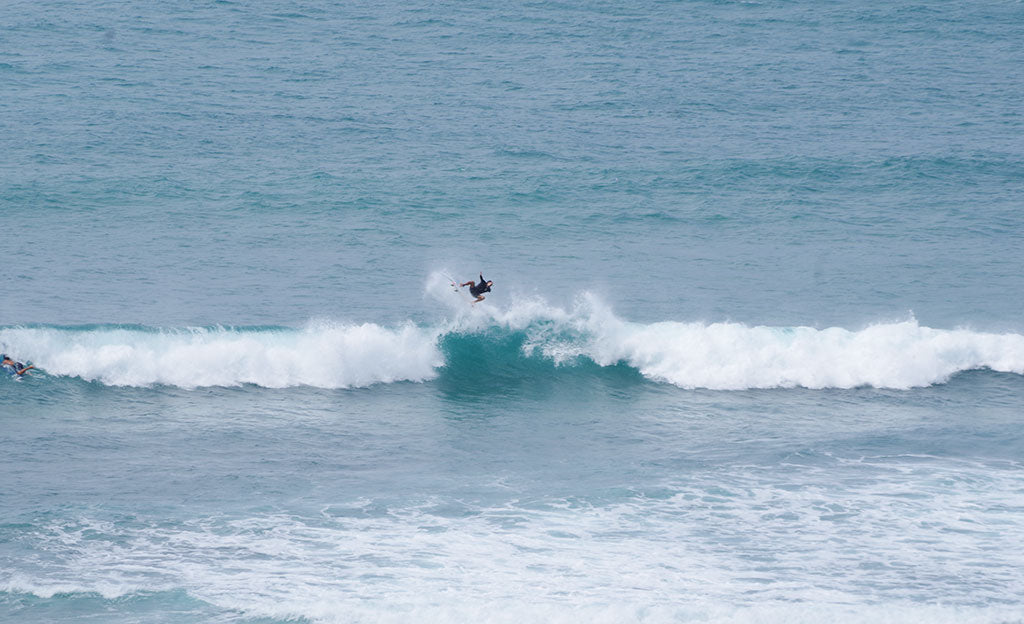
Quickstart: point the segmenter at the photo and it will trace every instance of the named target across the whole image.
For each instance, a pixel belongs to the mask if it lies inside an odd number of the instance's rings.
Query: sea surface
[[[6,0],[0,11],[0,351],[38,368],[21,378],[0,374],[0,621],[24,623],[243,624],[424,623],[1022,623],[1024,615],[1024,5],[1019,1],[364,2],[227,1],[73,2]],[[450,286],[482,275],[495,284],[480,304]]]

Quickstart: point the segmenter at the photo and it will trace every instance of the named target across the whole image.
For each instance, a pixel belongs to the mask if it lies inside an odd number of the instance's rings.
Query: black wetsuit
[[[2,368],[8,371],[12,375],[21,375],[24,373],[25,365],[22,363],[11,360],[11,364],[6,363],[2,364]]]
[[[480,273],[480,282],[475,284],[471,285],[469,290],[472,296],[477,297],[486,292],[490,292],[490,288]]]

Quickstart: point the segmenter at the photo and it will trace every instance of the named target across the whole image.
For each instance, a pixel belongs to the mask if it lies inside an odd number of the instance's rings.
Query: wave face
[[[615,366],[652,381],[689,389],[838,388],[871,387],[904,389],[942,383],[957,373],[978,368],[1024,375],[1024,335],[928,328],[913,319],[872,325],[862,329],[750,326],[738,323],[660,322],[645,324],[622,320],[593,296],[583,294],[569,311],[538,300],[523,301],[502,311],[482,306],[464,310],[463,301],[455,318],[437,326],[356,324],[313,322],[302,328],[208,328],[164,329],[116,326],[80,327],[11,327],[0,330],[0,345],[21,360],[31,360],[50,375],[74,377],[116,386],[172,385],[187,388],[249,384],[273,388],[300,386],[349,388],[401,381],[425,382],[439,377],[462,384],[526,381],[557,375],[591,375]]]

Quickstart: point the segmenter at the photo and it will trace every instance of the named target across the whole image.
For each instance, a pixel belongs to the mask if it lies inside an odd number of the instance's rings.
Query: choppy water
[[[23,622],[879,622],[1024,622],[1024,276],[1024,145],[1022,133],[1024,6],[1019,3],[477,3],[13,3],[0,10],[0,324],[0,350],[41,368],[24,378],[0,377],[0,619]],[[447,286],[482,272],[496,287],[475,307]]]

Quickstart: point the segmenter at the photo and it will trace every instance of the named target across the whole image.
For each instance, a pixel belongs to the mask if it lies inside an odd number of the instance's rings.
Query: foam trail
[[[51,375],[73,376],[117,386],[175,385],[185,388],[250,384],[276,388],[303,385],[331,388],[359,387],[396,381],[423,381],[433,378],[443,361],[436,347],[436,336],[409,323],[394,330],[370,323],[351,325],[322,322],[312,323],[302,329],[262,329],[196,328],[181,330],[155,330],[108,327],[95,329],[11,328],[0,330],[0,342],[14,352],[28,354]]]
[[[898,482],[880,482],[862,475],[792,489],[764,479],[760,466],[733,478],[714,471],[689,476],[672,496],[652,499],[642,496],[604,505],[584,505],[556,499],[465,508],[470,514],[437,513],[451,500],[437,498],[395,505],[379,513],[380,500],[362,499],[325,507],[314,516],[275,514],[233,518],[221,513],[180,521],[132,516],[127,522],[89,518],[59,519],[33,527],[30,538],[38,549],[55,554],[42,565],[15,572],[0,568],[0,590],[50,598],[59,594],[97,594],[112,601],[152,592],[181,590],[212,606],[251,618],[319,622],[577,622],[640,622],[974,622],[988,624],[1018,622],[1019,600],[1007,600],[1023,580],[1017,549],[1021,527],[1013,522],[1021,493],[1019,472],[996,474],[968,464],[898,474]],[[893,485],[897,490],[925,493],[906,506],[878,505]],[[943,570],[923,578],[912,590],[905,587],[908,570]],[[877,567],[850,565],[851,557],[859,561],[897,561],[903,564]],[[851,511],[841,523],[830,519],[837,504]],[[919,527],[912,547],[906,542],[907,526]],[[942,604],[926,604],[921,597],[943,596]],[[746,534],[751,526],[763,528],[756,538]],[[985,553],[986,566],[977,566],[978,553]],[[1001,528],[997,530],[960,530],[967,527]],[[972,606],[995,598],[991,607]],[[714,505],[702,499],[714,491]],[[768,582],[764,566],[774,570]]]

